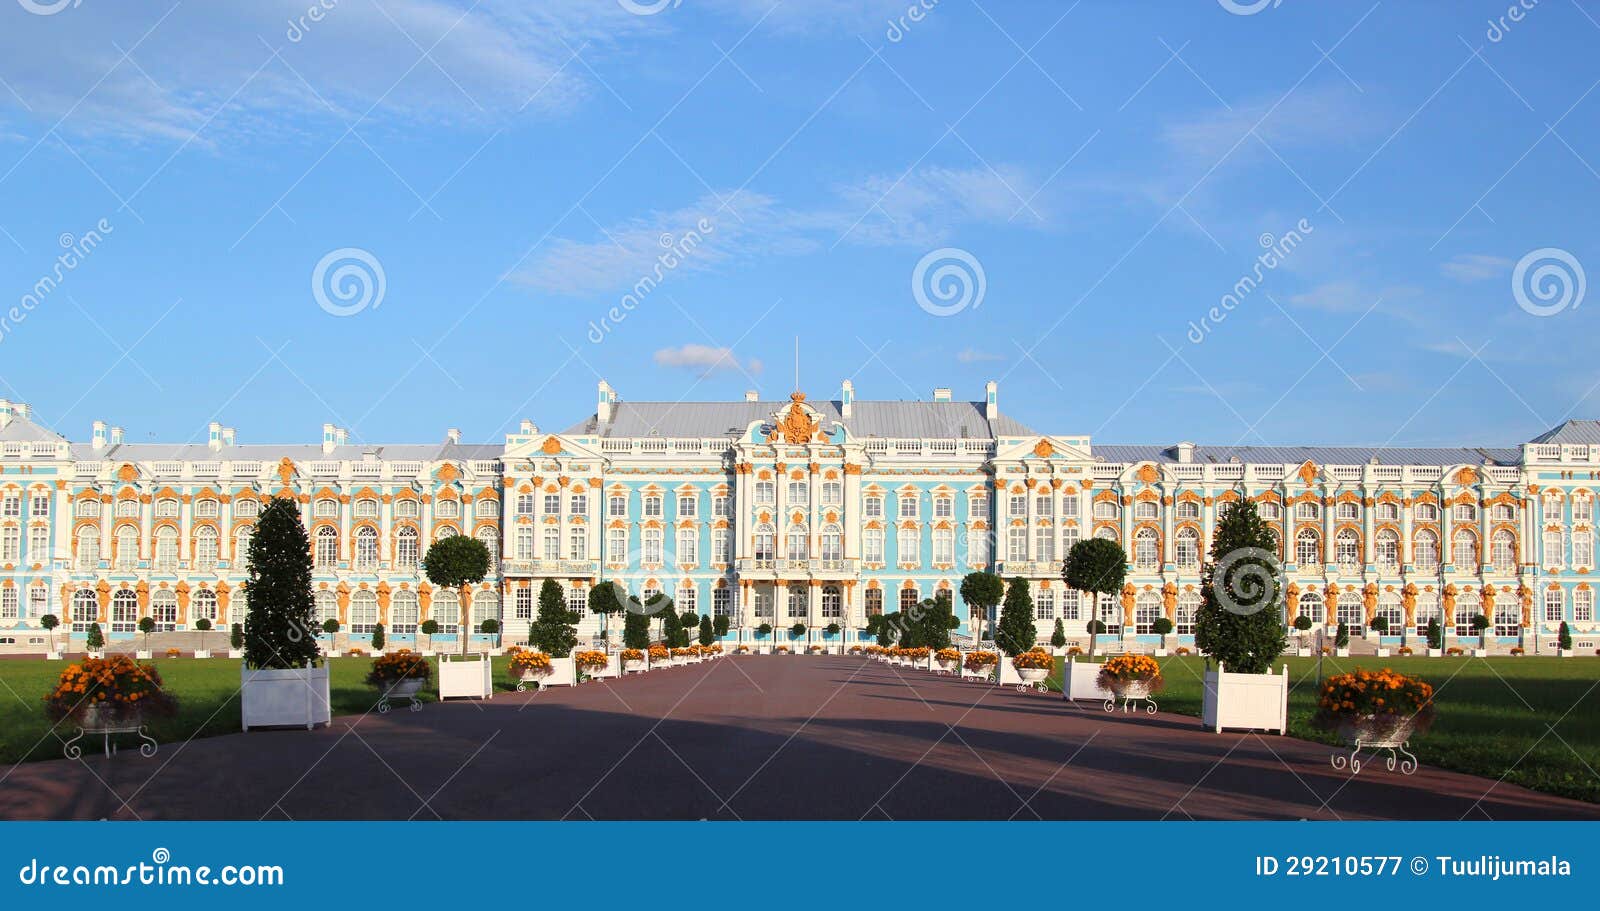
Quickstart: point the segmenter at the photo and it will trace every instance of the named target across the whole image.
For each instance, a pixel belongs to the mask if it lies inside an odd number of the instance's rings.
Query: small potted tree
[[[1490,620],[1486,615],[1479,613],[1471,617],[1471,625],[1472,629],[1479,639],[1479,645],[1474,651],[1475,657],[1484,657],[1488,655],[1487,642],[1487,631],[1490,626]]]
[[[319,656],[316,640],[308,633],[313,627],[314,607],[310,542],[296,500],[276,497],[260,512],[247,556],[249,604],[244,626],[244,659],[241,665],[241,712],[244,731],[261,726],[302,726],[308,729],[331,720],[328,665]]]
[[[807,636],[807,625],[803,622],[796,622],[789,629],[791,641],[797,641]]]
[[[1300,657],[1309,657],[1311,653],[1306,636],[1315,625],[1309,616],[1303,613],[1297,615],[1292,624],[1293,628],[1299,633],[1296,654]]]
[[[1388,657],[1390,653],[1388,649],[1382,646],[1381,641],[1381,637],[1389,632],[1388,622],[1386,617],[1379,615],[1372,618],[1369,624],[1369,628],[1378,635],[1379,646],[1376,649],[1376,657]]]
[[[231,625],[230,636],[230,642],[229,659],[237,659],[243,657],[243,646],[244,640],[243,629],[243,625],[239,623],[235,623]]]
[[[1341,622],[1337,624],[1335,639],[1335,655],[1339,657],[1348,657],[1350,653],[1349,648],[1350,636],[1348,623]]]
[[[194,657],[199,658],[210,658],[209,652],[205,647],[205,634],[213,628],[212,620],[202,617],[194,621],[194,627],[200,634],[200,648],[194,653]]]
[[[1562,621],[1558,629],[1557,640],[1557,653],[1558,657],[1572,657],[1574,653],[1573,648],[1572,638],[1569,626],[1566,621]]]
[[[501,631],[500,622],[496,619],[492,618],[488,618],[480,623],[479,628],[480,633],[491,637],[491,654],[498,654],[500,651],[500,640],[499,635]]]
[[[538,602],[538,612],[529,629],[529,642],[535,649],[549,656],[552,669],[548,679],[557,685],[576,685],[577,671],[572,655],[578,640],[575,625],[578,616],[567,608],[564,594],[558,582],[547,579],[541,587]]]
[[[384,625],[380,623],[374,625],[370,639],[370,644],[372,648],[372,653],[374,657],[380,657],[384,655],[386,644],[386,635]]]
[[[1441,657],[1444,653],[1444,635],[1442,626],[1437,618],[1429,620],[1425,628],[1426,652],[1429,657]]]
[[[99,659],[104,657],[103,652],[105,641],[100,625],[96,623],[92,623],[87,631],[85,643],[87,657]]]
[[[429,618],[423,621],[419,626],[419,630],[423,636],[427,637],[422,652],[424,656],[433,656],[434,652],[431,646],[431,639],[439,631],[439,625],[436,619]]]
[[[471,586],[480,582],[489,572],[490,557],[486,546],[476,538],[464,535],[454,535],[437,541],[429,547],[422,562],[423,573],[436,588],[455,591],[459,609],[460,653],[457,661],[440,656],[439,689],[441,699],[454,697],[487,698],[492,697],[492,676],[487,654],[473,659],[467,654],[471,628],[470,615]]]
[[[1064,629],[1063,621],[1058,618],[1055,622],[1050,641],[1052,648],[1056,654],[1060,654],[1061,650],[1065,648],[1067,642]]]
[[[45,614],[39,618],[40,626],[47,632],[47,660],[60,660],[62,656],[56,645],[54,637],[54,631],[60,624],[59,618],[52,614]]]
[[[1090,594],[1090,619],[1088,625],[1090,640],[1089,658],[1092,662],[1098,635],[1105,633],[1107,628],[1100,618],[1100,601],[1103,596],[1112,596],[1121,590],[1125,582],[1128,557],[1122,546],[1115,541],[1099,538],[1089,538],[1075,543],[1069,552],[1063,570],[1063,580],[1068,587]]]
[[[1154,619],[1151,627],[1153,632],[1160,637],[1160,643],[1156,653],[1157,657],[1167,655],[1166,640],[1167,636],[1173,632],[1174,625],[1171,619],[1165,616],[1159,616]]]
[[[156,623],[152,617],[146,616],[139,619],[137,627],[142,636],[144,647],[136,651],[136,660],[149,660],[152,656],[149,646],[149,635],[156,629]]]
[[[330,617],[321,624],[321,631],[327,638],[327,643],[323,650],[326,657],[337,657],[341,654],[337,644],[336,636],[341,627],[340,622],[335,618]]]

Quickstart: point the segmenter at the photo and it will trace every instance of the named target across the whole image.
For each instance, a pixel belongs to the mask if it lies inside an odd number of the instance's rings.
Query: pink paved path
[[[164,745],[153,760],[135,754],[22,764],[0,784],[0,818],[239,819],[1199,819],[1423,819],[1600,818],[1600,807],[1428,767],[1407,778],[1373,763],[1355,778],[1330,768],[1328,747],[1290,738],[1202,731],[1196,719],[1173,715],[1108,716],[1098,706],[974,685],[845,657],[738,657],[540,694],[500,694],[489,702],[428,705],[422,711],[338,717],[328,729],[239,734]]]

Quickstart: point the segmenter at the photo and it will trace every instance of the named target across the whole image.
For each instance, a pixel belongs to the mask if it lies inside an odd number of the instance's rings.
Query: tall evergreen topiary
[[[1008,656],[1016,656],[1031,649],[1036,642],[1035,611],[1027,580],[1018,577],[1011,580],[1005,596],[996,633],[996,646]]]
[[[707,646],[712,645],[716,638],[712,621],[709,615],[701,617],[698,629],[698,641],[700,645]]]
[[[422,562],[423,571],[431,583],[438,587],[455,591],[458,603],[461,654],[466,654],[470,628],[470,587],[483,580],[489,571],[490,557],[487,547],[476,538],[462,535],[454,535],[438,540],[428,548]]]
[[[968,573],[963,579],[959,589],[961,597],[969,612],[969,626],[974,643],[981,641],[985,621],[1000,603],[1005,594],[1005,586],[1003,580],[996,574],[984,571]]]
[[[99,652],[104,646],[105,642],[103,634],[99,623],[92,623],[89,628],[86,635],[86,650],[93,652]]]
[[[1060,649],[1066,645],[1066,640],[1063,623],[1061,619],[1056,619],[1050,642],[1052,647]]]
[[[896,645],[904,627],[903,616],[898,610],[884,615],[878,615],[878,623],[876,631],[877,644],[884,647],[891,647]]]
[[[644,612],[644,608],[637,598],[630,598],[628,606],[624,615],[623,644],[626,648],[645,649],[650,645],[650,616]]]
[[[1429,648],[1437,650],[1443,649],[1444,637],[1443,629],[1437,618],[1431,619],[1425,628],[1425,637]]]
[[[1099,635],[1105,631],[1100,612],[1102,596],[1113,596],[1121,590],[1125,581],[1128,555],[1117,541],[1099,538],[1090,538],[1076,543],[1069,552],[1063,566],[1063,581],[1068,587],[1090,594],[1090,615],[1087,627],[1090,635],[1089,656],[1093,656]]]
[[[538,613],[530,629],[529,641],[536,648],[553,657],[568,657],[577,643],[576,622],[578,617],[567,608],[564,594],[560,585],[552,579],[546,579],[541,587],[538,602]]]
[[[371,646],[375,651],[384,649],[386,641],[385,636],[385,632],[383,624],[375,624],[371,635],[370,642]]]
[[[247,568],[248,611],[244,625],[244,649],[246,666],[253,669],[291,669],[322,661],[315,639],[310,542],[296,501],[286,498],[274,498],[260,513],[248,547]]]
[[[919,605],[920,615],[914,625],[918,632],[916,645],[928,647],[935,650],[950,647],[951,643],[950,632],[955,621],[950,593],[946,591],[940,591],[934,599],[924,601]]]
[[[1218,524],[1209,563],[1202,576],[1202,603],[1196,616],[1196,647],[1204,654],[1219,661],[1228,671],[1242,673],[1266,673],[1287,645],[1283,616],[1285,587],[1275,539],[1268,524],[1261,519],[1253,502],[1244,499],[1228,509]]]
[[[713,621],[713,628],[717,637],[722,637],[728,634],[730,626],[730,618],[727,614],[716,615]]]
[[[1558,629],[1557,642],[1558,648],[1564,652],[1570,652],[1573,648],[1573,644],[1570,629],[1566,621],[1562,621]]]

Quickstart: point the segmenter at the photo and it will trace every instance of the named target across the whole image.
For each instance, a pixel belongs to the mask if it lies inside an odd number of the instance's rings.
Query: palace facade
[[[471,623],[500,620],[508,642],[524,637],[542,582],[556,579],[584,618],[579,632],[598,637],[605,619],[587,613],[587,591],[599,581],[618,580],[634,594],[669,593],[680,609],[730,617],[729,640],[751,642],[766,624],[781,643],[800,622],[808,642],[854,643],[867,614],[895,611],[950,590],[966,636],[972,628],[958,589],[963,575],[979,568],[1030,581],[1041,639],[1061,620],[1068,638],[1083,640],[1094,604],[1059,580],[1062,557],[1084,535],[1118,539],[1131,558],[1127,585],[1098,607],[1113,639],[1152,645],[1159,616],[1175,623],[1170,645],[1191,644],[1201,574],[1220,509],[1251,498],[1276,530],[1289,581],[1287,613],[1330,626],[1342,622],[1367,643],[1414,637],[1436,617],[1452,639],[1475,639],[1472,617],[1489,617],[1491,644],[1551,652],[1560,622],[1569,622],[1579,653],[1592,653],[1600,632],[1595,617],[1595,490],[1600,487],[1600,421],[1570,421],[1522,445],[1426,449],[1096,444],[1086,435],[1041,433],[1000,412],[995,382],[974,402],[939,388],[928,401],[860,401],[847,380],[834,398],[709,402],[629,402],[602,381],[592,416],[559,432],[543,431],[527,420],[501,444],[465,445],[453,429],[435,444],[353,444],[344,429],[325,424],[319,445],[240,444],[233,429],[212,423],[205,443],[126,443],[121,430],[96,421],[89,442],[73,443],[35,422],[28,406],[0,400],[0,649],[42,652],[41,616],[56,615],[76,639],[97,622],[113,641],[133,638],[143,616],[163,631],[193,630],[202,618],[223,629],[245,616],[243,551],[263,502],[283,495],[299,502],[311,538],[319,619],[338,619],[349,642],[363,643],[380,623],[391,643],[412,643],[426,618],[441,624],[438,640],[460,635],[454,594],[435,593],[418,568],[427,544],[447,535],[473,535],[497,556],[490,576],[471,595]],[[1371,631],[1376,617],[1387,620],[1388,636]]]

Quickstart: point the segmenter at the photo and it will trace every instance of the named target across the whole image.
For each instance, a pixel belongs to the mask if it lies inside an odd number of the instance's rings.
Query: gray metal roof
[[[1600,421],[1592,420],[1569,420],[1536,437],[1530,443],[1577,444],[1600,444]]]
[[[1384,465],[1434,465],[1475,464],[1518,465],[1521,459],[1521,449],[1504,447],[1488,448],[1458,447],[1426,448],[1296,446],[1209,446],[1197,445],[1193,457],[1194,464],[1241,462],[1261,464],[1300,464],[1308,460],[1318,464],[1358,465],[1373,462]],[[1117,463],[1147,462],[1177,463],[1176,446],[1094,444],[1091,452],[1097,459]]]
[[[65,437],[36,423],[29,417],[13,416],[7,424],[0,428],[0,442],[65,442]]]
[[[1003,414],[992,421],[985,418],[983,402],[857,401],[850,419],[843,418],[838,401],[806,401],[820,414],[824,429],[832,423],[844,424],[855,438],[965,438],[992,439],[998,436],[1034,436],[1035,432]],[[601,426],[594,415],[564,430],[569,435],[596,435],[619,438],[662,437],[712,437],[741,435],[752,422],[768,421],[788,400],[745,402],[616,402],[612,407],[612,420]]]
[[[326,454],[318,444],[251,444],[226,446],[214,451],[204,444],[125,443],[108,446],[96,452],[90,444],[73,444],[72,456],[79,460],[134,461],[179,460],[188,461],[228,461],[255,460],[275,462],[285,457],[298,461],[361,461],[367,452],[384,461],[496,460],[504,454],[504,444],[455,444],[451,443],[347,445],[338,446]]]

